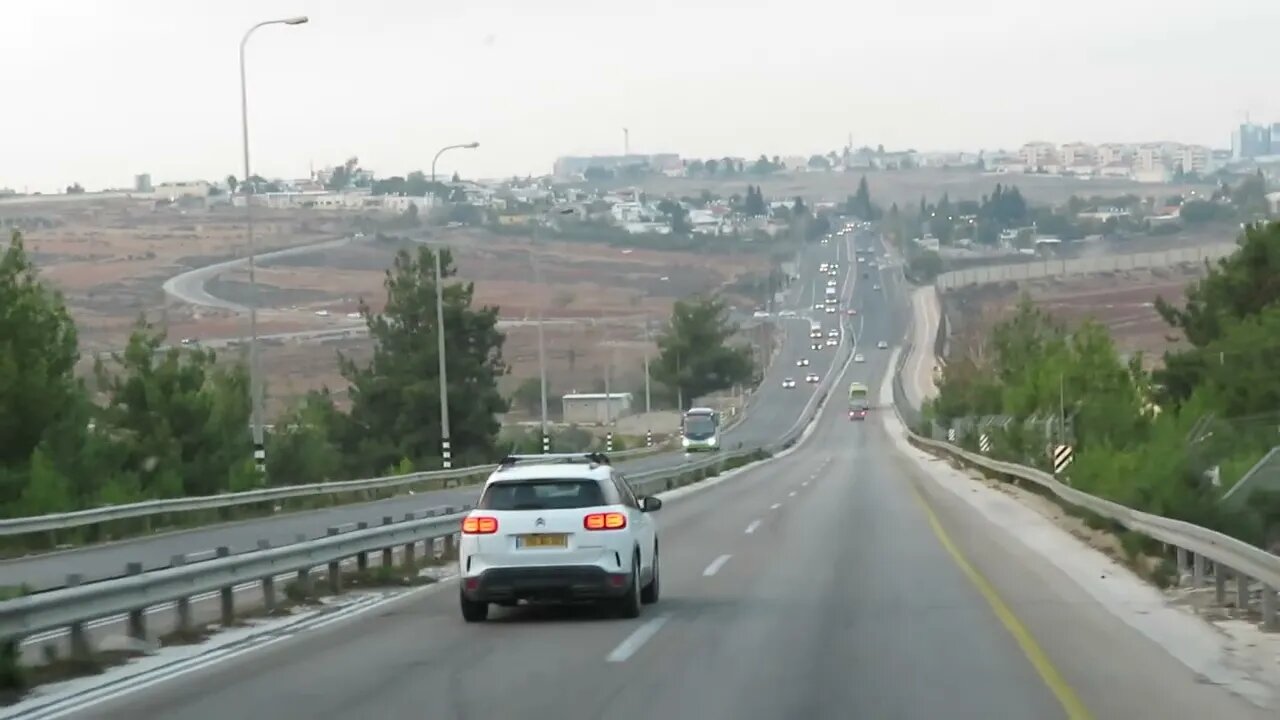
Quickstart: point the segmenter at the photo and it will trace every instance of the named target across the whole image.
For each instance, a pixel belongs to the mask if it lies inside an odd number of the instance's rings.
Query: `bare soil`
[[[1190,283],[1204,275],[1200,268],[1186,268],[1151,271],[1139,271],[1075,278],[1053,279],[971,288],[945,294],[943,298],[952,328],[952,352],[980,353],[992,327],[1010,314],[1024,291],[1039,306],[1055,317],[1074,325],[1087,319],[1097,320],[1107,327],[1121,353],[1127,356],[1141,352],[1147,368],[1158,366],[1163,352],[1182,347],[1180,336],[1164,322],[1155,309],[1155,299],[1161,297],[1174,304],[1185,303],[1185,290]]]
[[[532,320],[539,315],[574,324],[548,323],[545,336],[552,393],[603,390],[605,364],[614,356],[611,389],[634,391],[643,387],[644,317],[656,325],[668,316],[674,299],[726,287],[742,274],[767,271],[768,257],[759,253],[707,255],[549,241],[533,246],[525,239],[494,235],[482,230],[414,230],[419,239],[451,247],[460,278],[474,284],[476,304],[499,307],[503,319]],[[0,205],[0,221],[23,230],[26,244],[43,276],[63,293],[79,329],[83,358],[80,369],[88,373],[96,357],[121,349],[140,314],[166,328],[172,342],[188,337],[205,343],[248,336],[247,318],[229,312],[166,301],[161,284],[178,273],[244,255],[243,209],[159,207],[148,199],[94,199],[81,202]],[[362,324],[351,316],[363,301],[379,312],[385,299],[384,278],[397,250],[418,246],[410,240],[369,241],[259,264],[259,335],[331,330]],[[265,339],[263,358],[272,413],[285,407],[303,392],[328,386],[343,400],[346,384],[338,373],[337,350],[361,361],[372,351],[368,338]],[[353,232],[354,215],[331,212],[255,210],[255,233],[259,252],[314,243]],[[509,328],[505,354],[512,371],[502,382],[504,393],[537,374],[536,327]],[[248,305],[247,271],[225,272],[207,285],[215,295]],[[243,346],[220,348],[222,358],[241,358]],[[537,256],[544,282],[536,282],[531,258]],[[746,308],[748,299],[730,297]]]

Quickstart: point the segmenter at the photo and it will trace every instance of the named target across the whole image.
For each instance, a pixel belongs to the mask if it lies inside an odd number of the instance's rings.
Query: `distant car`
[[[819,272],[823,273],[827,272],[829,268],[827,263],[823,263],[819,265]]]
[[[810,373],[806,375],[806,383],[819,383],[819,376],[814,373]]]
[[[782,382],[782,387],[785,389],[794,389],[796,386],[796,381],[792,378],[785,378]]]
[[[888,345],[887,341],[881,340],[877,344],[877,349],[887,349]]]
[[[860,255],[857,259],[858,264],[859,263],[864,263],[866,262],[866,258],[861,256]]]
[[[881,286],[878,284],[877,284],[873,286],[873,290],[875,291],[879,291],[881,290]]]
[[[829,280],[826,286],[832,288],[833,288],[837,287],[838,283],[834,280]]]
[[[834,347],[838,345],[838,340],[835,338],[828,338],[825,344],[829,347]]]
[[[828,331],[827,336],[830,338],[839,338],[839,330],[833,328]]]
[[[865,363],[865,357],[859,353],[854,355],[854,363]]]
[[[846,312],[847,315],[851,316],[855,316],[858,314],[856,309],[849,308]]]
[[[822,350],[823,346],[821,343],[814,343],[810,346],[812,350],[818,351]]]
[[[486,620],[491,603],[509,606],[524,600],[587,600],[605,604],[626,619],[640,616],[642,606],[659,600],[659,538],[651,513],[663,507],[660,498],[641,496],[601,453],[575,455],[508,456],[488,478],[474,509],[463,519],[458,549],[462,578],[459,584],[461,614],[468,624]]]
[[[838,272],[836,270],[832,270],[828,272],[829,277],[836,277],[838,276]]]
[[[815,310],[821,310],[825,307],[823,303],[817,303],[813,306]]]
[[[854,421],[865,420],[866,416],[866,408],[855,408],[849,410],[849,419]]]
[[[792,310],[784,310],[779,313],[779,317],[791,318],[796,316],[796,312]]]
[[[829,314],[834,314],[838,311],[837,310],[834,306],[830,306],[826,308],[826,313]]]
[[[801,358],[797,360],[796,365],[799,367],[805,367],[809,366],[810,362],[807,358]]]
[[[865,280],[865,278],[869,278],[869,273],[867,272],[863,272],[862,276]]]

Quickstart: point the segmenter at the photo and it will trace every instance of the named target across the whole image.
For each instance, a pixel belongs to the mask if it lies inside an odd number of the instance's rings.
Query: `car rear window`
[[[595,507],[607,504],[598,481],[548,479],[546,480],[499,482],[487,486],[478,503],[478,509],[503,511],[520,510],[547,510]]]

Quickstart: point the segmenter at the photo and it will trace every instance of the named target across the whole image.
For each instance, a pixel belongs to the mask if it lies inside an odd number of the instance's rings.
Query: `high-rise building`
[[[152,192],[153,188],[150,173],[143,173],[135,176],[134,188],[135,192],[143,192],[147,193]]]
[[[1232,134],[1232,158],[1236,160],[1253,158],[1270,154],[1273,134],[1271,127],[1249,123],[1244,123]]]

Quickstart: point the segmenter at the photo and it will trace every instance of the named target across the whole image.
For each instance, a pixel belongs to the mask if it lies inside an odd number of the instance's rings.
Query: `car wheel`
[[[618,612],[621,617],[630,619],[638,617],[641,612],[641,592],[639,571],[640,561],[638,551],[633,558],[630,584],[625,596],[618,601]]]
[[[642,589],[641,596],[642,603],[647,604],[654,604],[659,600],[660,592],[660,554],[657,546],[655,543],[652,567],[652,578],[649,584]]]
[[[465,621],[469,623],[482,622],[487,619],[489,608],[489,603],[480,601],[473,601],[460,594],[460,605],[462,614]]]

